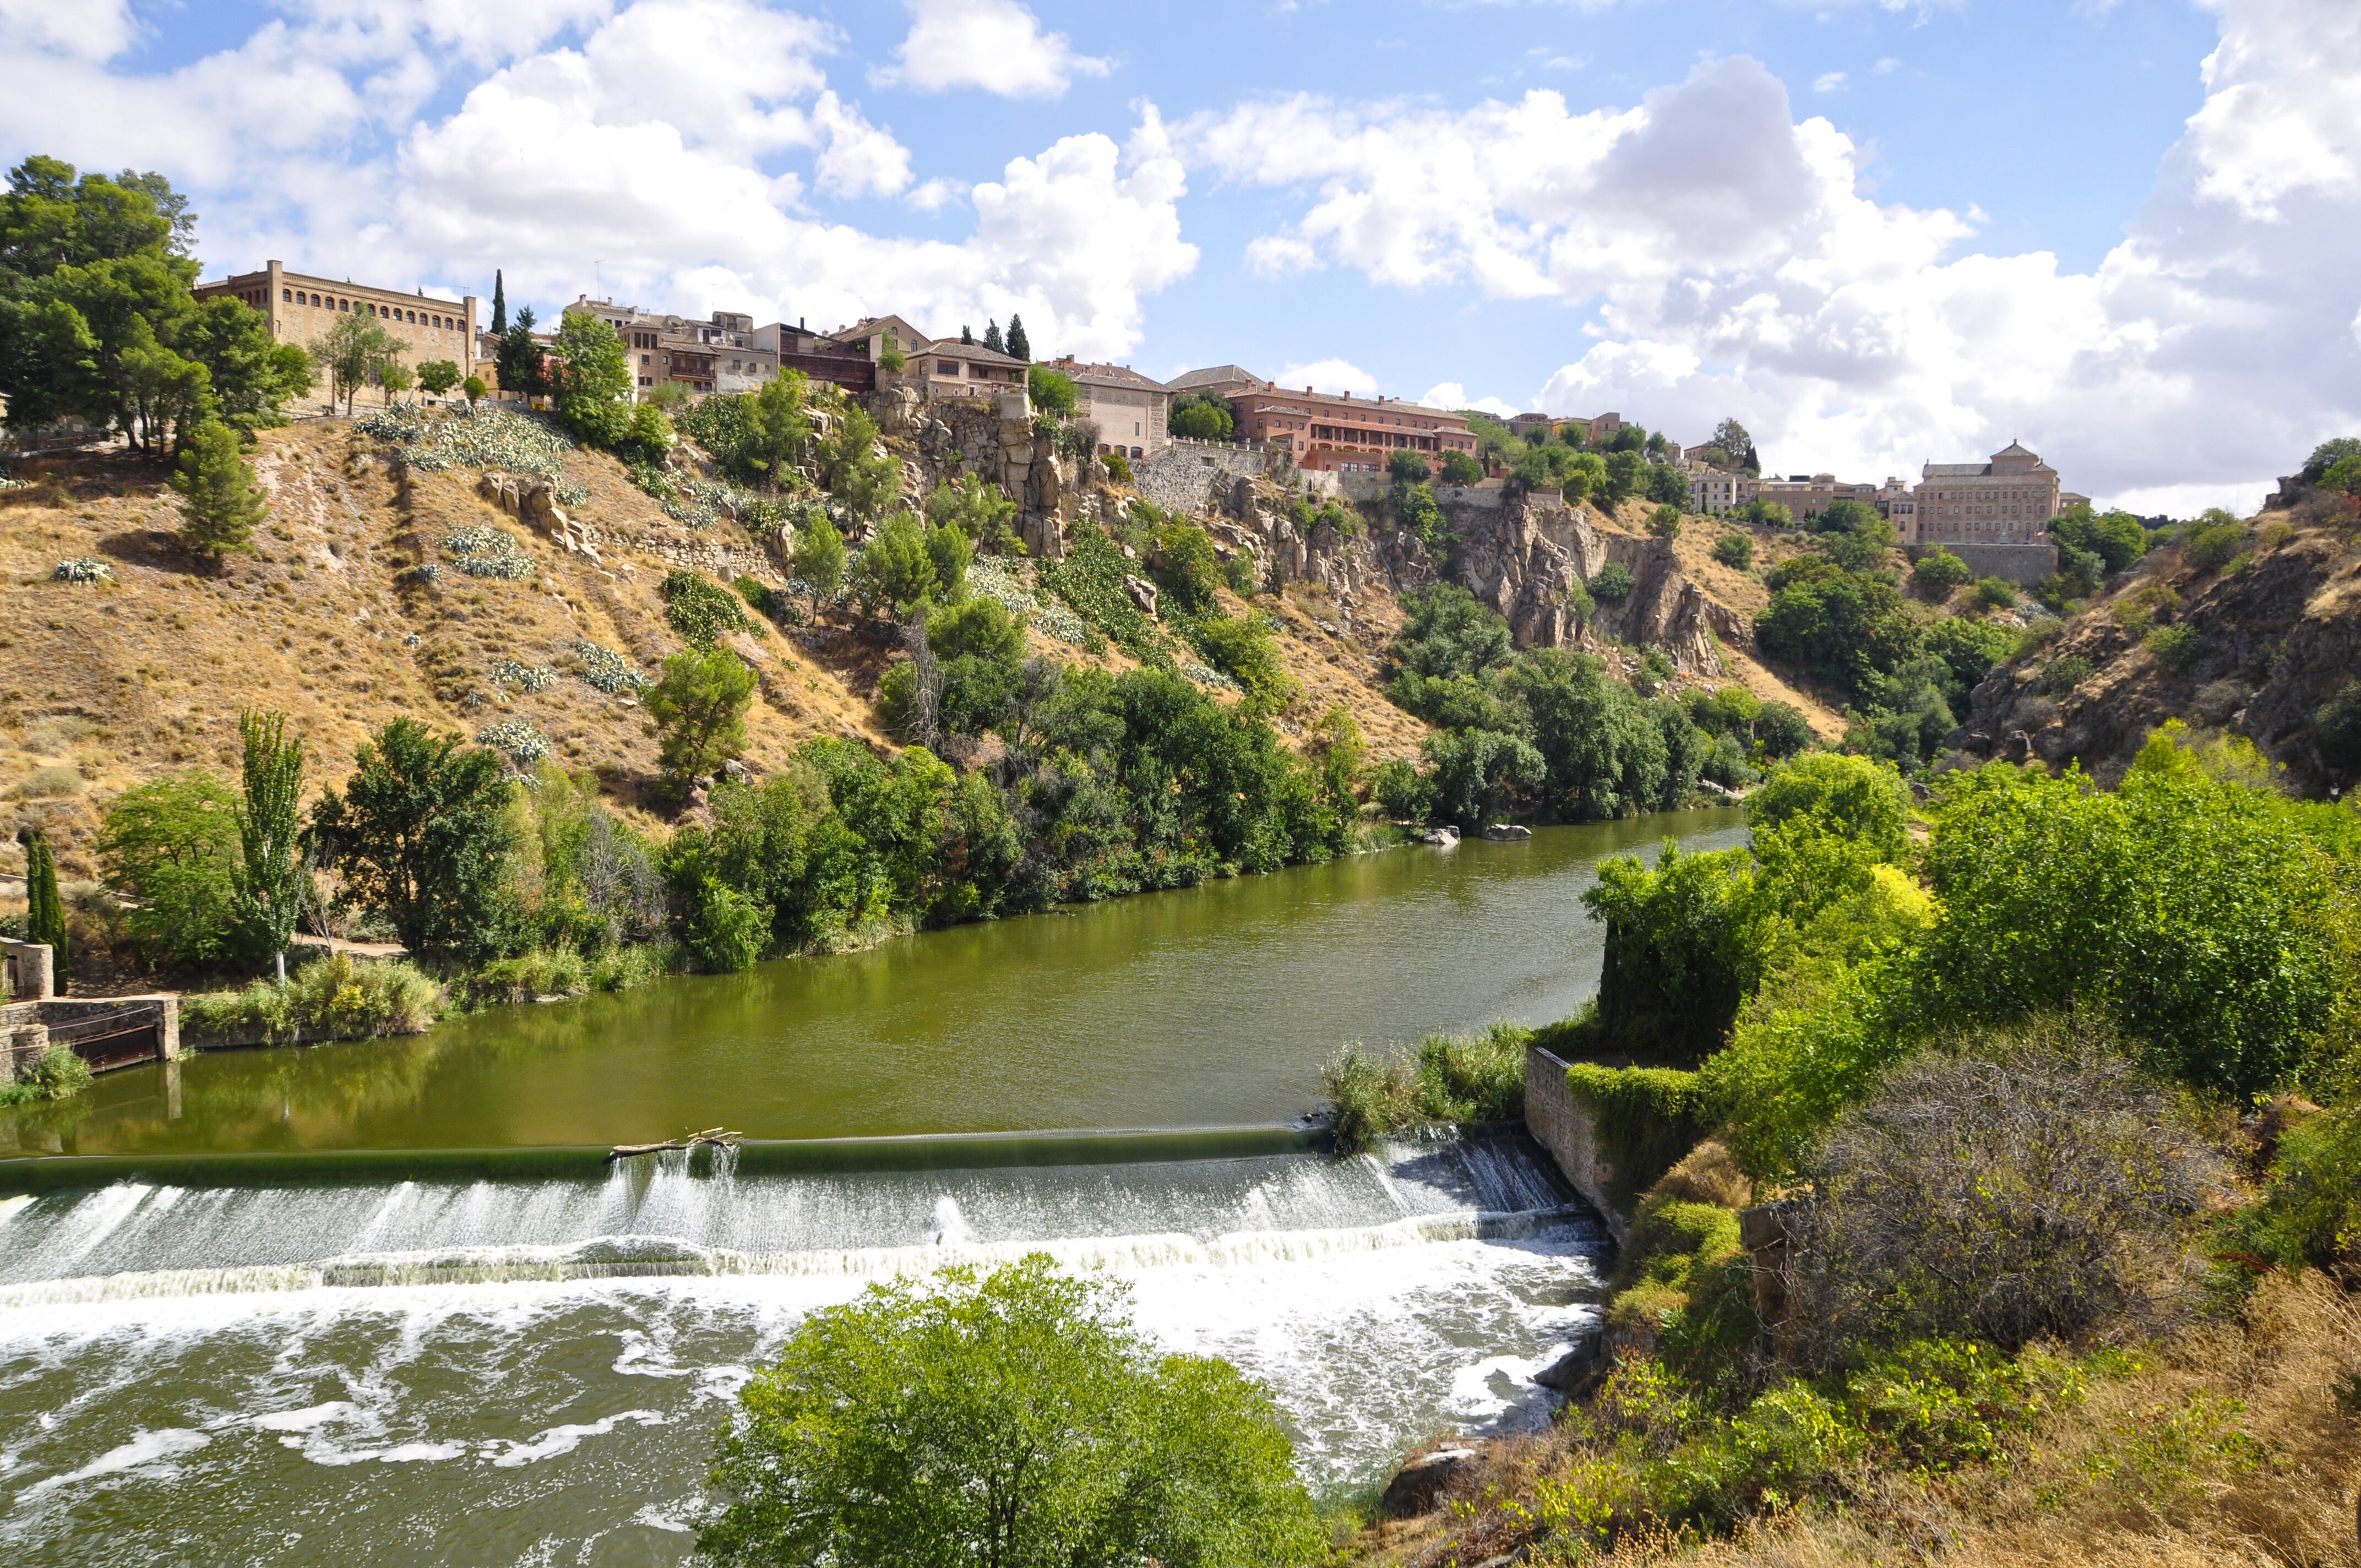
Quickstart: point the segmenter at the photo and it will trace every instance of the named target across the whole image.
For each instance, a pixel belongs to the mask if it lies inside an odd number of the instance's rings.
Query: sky
[[[1278,380],[1499,411],[1615,412],[1694,444],[1727,416],[1752,431],[1769,469],[1874,480],[2026,443],[2059,466],[2068,488],[2146,512],[2252,506],[2321,439],[2361,432],[2361,3],[2348,0],[1201,0],[1186,5],[949,0],[0,0],[0,154],[163,172],[192,196],[205,277],[263,265],[488,299],[495,272],[545,320],[582,293],[699,316],[721,308],[828,327],[890,311],[940,336],[1021,313],[1036,353],[1124,362],[1157,377],[1231,362]]]

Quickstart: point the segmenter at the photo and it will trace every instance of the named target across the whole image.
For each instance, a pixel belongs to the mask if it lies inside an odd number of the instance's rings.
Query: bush
[[[2043,1336],[2068,1340],[2125,1318],[2151,1323],[2180,1301],[2191,1275],[2178,1266],[2184,1226],[2221,1179],[2214,1160],[2174,1122],[2170,1100],[2099,1036],[2039,1022],[2023,1030],[1918,1056],[1889,1075],[1863,1105],[1842,1117],[1806,1169],[1814,1197],[1796,1217],[1791,1323],[1801,1357],[1835,1365],[1863,1343],[1893,1344],[1926,1337],[1973,1337],[2013,1349]]]
[[[1294,1466],[1291,1446],[1269,1394],[1219,1360],[1163,1353],[1130,1326],[1120,1286],[1061,1276],[1038,1253],[983,1276],[965,1268],[871,1286],[856,1301],[808,1314],[740,1394],[737,1415],[719,1441],[710,1483],[718,1502],[697,1531],[697,1554],[717,1563],[881,1563],[1258,1564],[1282,1568],[1326,1562],[1327,1544]]]
[[[2247,544],[2247,531],[2243,523],[2218,507],[2181,525],[2178,541],[2183,563],[2199,573],[2217,570],[2239,556]]]
[[[234,878],[242,852],[237,820],[237,797],[226,784],[204,769],[137,786],[108,805],[95,848],[109,884],[134,901],[123,918],[133,947],[148,964],[169,966],[214,962],[229,953],[235,933]]]
[[[1441,482],[1453,486],[1467,486],[1478,483],[1482,477],[1482,468],[1474,457],[1466,452],[1455,449],[1443,454],[1440,469]]]
[[[2080,655],[2067,655],[2052,660],[2044,669],[2042,678],[2043,691],[2050,696],[2062,696],[2070,694],[2090,679],[2095,669],[2090,658]]]
[[[92,1069],[68,1046],[52,1046],[31,1062],[13,1083],[0,1084],[0,1106],[65,1100],[83,1091],[93,1080]]]
[[[1157,528],[1148,565],[1170,604],[1190,614],[1202,614],[1214,608],[1217,588],[1224,581],[1223,567],[1210,537],[1202,528],[1188,521],[1173,521]]]
[[[2349,680],[2315,712],[2312,740],[2327,766],[2342,773],[2361,770],[2361,680]]]
[[[2194,660],[2200,650],[2200,638],[2196,629],[2184,622],[2150,630],[2143,640],[2143,643],[2159,666],[2170,674],[2183,673]]]
[[[1712,554],[1718,562],[1737,571],[1746,571],[1752,568],[1755,552],[1754,542],[1749,534],[1730,532],[1720,536],[1714,544]]]
[[[1268,625],[1257,613],[1235,617],[1206,617],[1190,628],[1192,641],[1212,666],[1235,679],[1246,694],[1247,710],[1259,716],[1282,709],[1300,689],[1298,682],[1286,668]]]
[[[1760,978],[1767,937],[1753,892],[1753,864],[1744,850],[1686,854],[1667,839],[1653,871],[1631,856],[1600,862],[1598,884],[1581,895],[1585,905],[1607,928],[1599,992],[1586,1032],[1594,1045],[1647,1059],[1693,1065],[1721,1047],[1742,1000]]]
[[[1783,701],[1765,703],[1754,724],[1755,738],[1766,755],[1774,760],[1784,760],[1800,754],[1812,745],[1816,738],[1807,718],[1799,707]]]
[[[1646,530],[1653,537],[1674,537],[1679,532],[1683,519],[1683,511],[1680,506],[1667,502],[1657,506],[1647,520]]]
[[[1395,451],[1387,459],[1387,471],[1389,477],[1398,483],[1411,485],[1423,485],[1430,480],[1433,471],[1426,459],[1412,451]]]
[[[1035,365],[1027,369],[1027,388],[1032,404],[1037,410],[1063,417],[1072,414],[1077,403],[1077,389],[1074,381],[1063,373],[1046,366]]]
[[[1587,587],[1597,600],[1610,603],[1619,603],[1628,598],[1636,587],[1636,581],[1630,568],[1621,562],[1610,561],[1587,581]]]
[[[660,587],[666,603],[666,618],[674,631],[692,649],[711,650],[725,632],[751,631],[753,628],[739,600],[722,587],[696,572],[675,567],[667,573]]]
[[[186,996],[181,1003],[181,1027],[192,1036],[221,1038],[257,1035],[270,1044],[294,1043],[301,1032],[321,1038],[355,1039],[423,1033],[434,1025],[444,1002],[443,988],[409,962],[357,959],[337,951],[296,969],[283,984],[259,981],[239,992]]]
[[[2018,594],[2012,585],[1996,576],[1986,576],[1976,581],[1974,598],[1977,607],[1985,609],[2006,609],[2015,608],[2018,602]]]
[[[1371,789],[1382,815],[1389,819],[1421,827],[1428,821],[1433,806],[1432,786],[1407,759],[1392,758],[1381,763],[1373,771]]]
[[[1123,452],[1110,451],[1103,455],[1102,459],[1113,482],[1127,487],[1136,485],[1137,479],[1126,455]]]
[[[2285,1133],[2274,1163],[2272,1185],[2255,1224],[2264,1251],[2277,1262],[2291,1266],[2307,1265],[2341,1273],[2348,1284],[2361,1283],[2361,1111],[2348,1108],[2312,1117]]]
[[[1608,1192],[1619,1208],[1626,1208],[1691,1151],[1711,1128],[1705,1091],[1697,1072],[1658,1068],[1609,1068],[1577,1062],[1568,1069],[1568,1084],[1574,1098],[1591,1112],[1598,1155],[1609,1170]]]
[[[1955,553],[1938,544],[1927,552],[1914,566],[1913,576],[1922,595],[1932,601],[1939,602],[1948,598],[1952,592],[1972,580],[1972,572]]]
[[[1421,1127],[1510,1121],[1522,1117],[1526,1046],[1533,1039],[1532,1030],[1497,1022],[1470,1036],[1430,1035],[1411,1049],[1397,1047],[1382,1058],[1371,1058],[1357,1043],[1346,1047],[1323,1070],[1323,1080],[1332,1104],[1331,1135],[1334,1151],[1341,1156],[1361,1153],[1387,1135]]]
[[[664,786],[676,796],[685,793],[694,779],[719,773],[724,763],[741,753],[746,744],[744,719],[759,683],[755,674],[733,652],[718,648],[703,652],[691,648],[665,658],[660,678],[645,694],[650,732],[659,740],[659,757]]]

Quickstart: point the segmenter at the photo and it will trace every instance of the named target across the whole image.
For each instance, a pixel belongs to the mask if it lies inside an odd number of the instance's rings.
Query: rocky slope
[[[2160,548],[2122,574],[2049,640],[1995,672],[1973,692],[1971,711],[1948,742],[1962,763],[1995,758],[2080,765],[2106,783],[2117,778],[2150,732],[2169,719],[2249,740],[2301,788],[2322,790],[2335,781],[2312,743],[2312,719],[2322,703],[2361,673],[2361,532],[2349,507],[2326,497],[2312,496],[2253,520],[2241,554],[2217,568],[2193,565],[2178,547]]]

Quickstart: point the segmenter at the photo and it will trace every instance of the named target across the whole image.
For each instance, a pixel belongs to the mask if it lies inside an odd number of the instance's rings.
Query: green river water
[[[1567,1015],[1595,989],[1601,941],[1579,904],[1600,857],[1675,836],[1697,849],[1739,842],[1743,824],[1730,811],[1540,832],[1527,843],[1412,850],[901,940],[866,953],[666,981],[629,995],[491,1011],[412,1040],[202,1055],[108,1075],[71,1104],[0,1113],[0,1563],[38,1568],[174,1563],[308,1568],[686,1563],[714,1443],[741,1387],[806,1315],[891,1276],[1042,1253],[1126,1288],[1140,1329],[1169,1348],[1225,1356],[1273,1391],[1307,1482],[1323,1491],[1378,1484],[1405,1450],[1439,1433],[1530,1430],[1555,1403],[1535,1379],[1598,1315],[1604,1229],[1518,1129],[1406,1137],[1341,1160],[1274,1125],[1316,1106],[1320,1068],[1341,1044]],[[605,1147],[717,1124],[764,1140],[898,1137],[890,1145],[753,1141],[734,1154],[604,1159]],[[1093,1128],[1174,1130],[973,1140],[939,1135]]]
[[[778,959],[732,977],[676,977],[630,993],[488,1011],[419,1037],[317,1047],[222,1052],[111,1074],[67,1112],[0,1119],[0,1155],[524,1147],[646,1142],[720,1125],[759,1139],[1278,1123],[1314,1108],[1321,1066],[1350,1039],[1376,1046],[1505,1018],[1532,1024],[1570,1015],[1597,985],[1602,938],[1579,904],[1598,859],[1676,837],[1715,846],[1741,840],[1741,814],[1728,809],[1537,832],[1530,842],[1410,849],[900,939],[841,958]]]

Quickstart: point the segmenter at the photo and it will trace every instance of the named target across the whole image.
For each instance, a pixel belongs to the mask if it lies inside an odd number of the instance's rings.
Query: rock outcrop
[[[1035,432],[1028,402],[1020,392],[991,397],[926,397],[906,384],[878,392],[870,404],[884,436],[903,449],[906,497],[915,507],[939,484],[972,474],[1000,486],[1017,505],[1016,531],[1035,558],[1062,559],[1071,525],[1084,510],[1084,477],[1093,465],[1086,459],[1057,455],[1054,438]]]

